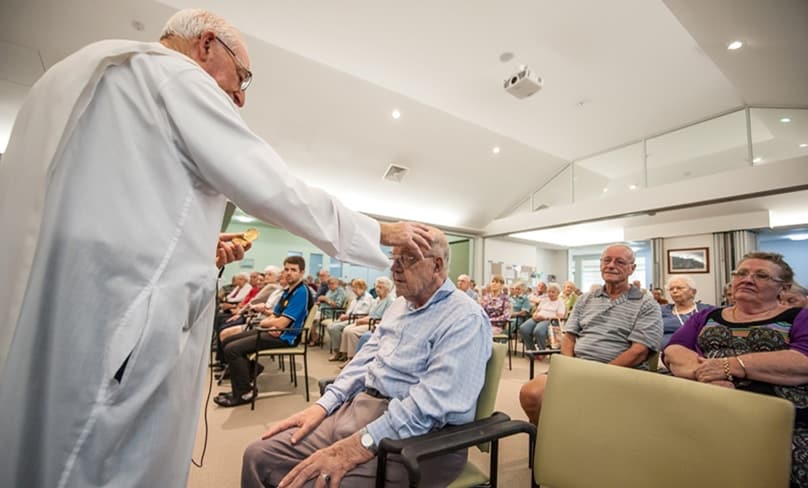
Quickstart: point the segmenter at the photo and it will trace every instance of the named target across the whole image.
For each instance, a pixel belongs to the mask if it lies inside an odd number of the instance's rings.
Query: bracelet
[[[740,366],[741,366],[744,375],[743,378],[747,378],[748,376],[748,372],[746,368],[744,363],[739,356],[736,356],[735,358]]]
[[[726,378],[729,382],[733,382],[734,380],[733,376],[730,371],[729,359],[725,357],[723,359],[723,367]]]

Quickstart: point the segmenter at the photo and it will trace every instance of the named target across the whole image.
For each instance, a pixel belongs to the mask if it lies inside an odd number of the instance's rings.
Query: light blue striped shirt
[[[366,427],[377,444],[383,438],[401,439],[419,435],[448,424],[462,424],[473,420],[478,397],[484,382],[486,365],[491,353],[492,335],[490,323],[483,309],[447,279],[424,306],[416,309],[402,297],[395,300],[385,314],[376,332],[350,363],[327,389],[323,397],[317,403],[324,407],[329,415],[345,402],[359,393],[366,387],[373,388],[391,399],[387,411]]]

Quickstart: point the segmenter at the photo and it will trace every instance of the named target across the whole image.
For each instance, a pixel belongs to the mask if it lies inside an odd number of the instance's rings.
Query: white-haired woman
[[[368,314],[373,303],[373,299],[367,291],[367,284],[362,278],[355,278],[351,283],[352,290],[356,298],[352,300],[346,311],[338,319],[327,326],[327,330],[334,350],[332,354],[329,358],[329,361],[347,360],[347,357],[340,353],[339,348],[341,341],[342,332],[349,324],[348,322],[352,315],[361,315]]]
[[[780,304],[792,307],[808,308],[808,289],[793,281],[791,288],[785,291],[780,294]]]
[[[369,331],[370,327],[370,321],[381,319],[386,310],[395,298],[393,292],[393,283],[388,277],[378,277],[375,282],[375,289],[377,298],[371,307],[368,316],[359,318],[352,324],[347,326],[343,331],[339,349],[340,353],[345,356],[346,361],[350,361],[356,353],[358,344],[361,336]]]
[[[538,304],[531,318],[522,324],[519,329],[519,333],[525,346],[526,350],[545,349],[550,324],[553,319],[559,320],[564,318],[567,311],[565,301],[560,298],[561,290],[560,286],[556,283],[550,283],[547,287],[547,293]]]
[[[663,321],[663,349],[668,343],[672,335],[692,316],[697,312],[703,310],[714,307],[711,305],[703,304],[694,302],[697,291],[695,282],[689,275],[677,275],[669,278],[667,282],[666,287],[673,303],[661,305],[661,309]]]

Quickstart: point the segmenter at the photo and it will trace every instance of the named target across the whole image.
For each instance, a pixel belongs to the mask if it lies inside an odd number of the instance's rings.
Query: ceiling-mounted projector
[[[542,89],[542,78],[530,70],[527,66],[523,66],[517,73],[505,79],[503,84],[506,91],[517,98],[522,99],[532,95]]]

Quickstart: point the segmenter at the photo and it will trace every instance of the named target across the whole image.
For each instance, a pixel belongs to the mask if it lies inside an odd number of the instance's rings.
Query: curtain
[[[747,253],[757,250],[757,234],[754,232],[743,230],[737,231],[713,233],[713,245],[714,255],[712,258],[717,296],[723,299],[723,294],[724,288],[730,280],[730,274],[739,260]]]

